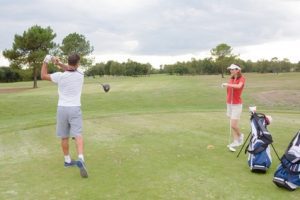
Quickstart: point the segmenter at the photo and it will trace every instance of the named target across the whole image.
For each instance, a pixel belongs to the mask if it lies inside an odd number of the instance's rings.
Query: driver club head
[[[104,91],[107,92],[110,90],[110,85],[108,84],[101,84],[101,86],[102,86]]]

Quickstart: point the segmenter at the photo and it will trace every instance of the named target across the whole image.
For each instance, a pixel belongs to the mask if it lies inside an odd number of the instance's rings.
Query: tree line
[[[85,75],[93,77],[100,76],[108,75],[115,76],[141,76],[153,74],[163,73],[171,75],[212,75],[221,74],[222,70],[218,62],[217,62],[211,58],[197,59],[192,58],[190,61],[182,62],[178,62],[174,64],[161,66],[160,70],[152,67],[150,63],[144,64],[130,60],[121,63],[114,61],[103,62],[94,64],[85,71]],[[260,60],[256,62],[253,62],[250,60],[245,61],[240,59],[236,59],[231,61],[242,67],[243,72],[270,73],[299,72],[300,72],[300,62],[296,63],[292,63],[286,59],[280,60],[274,58],[270,60]],[[32,69],[29,68],[25,69],[17,69],[9,67],[0,67],[0,82],[32,81],[34,77],[33,76]],[[52,73],[59,70],[53,65],[49,65],[49,72]],[[225,67],[230,65],[231,64],[225,65]],[[39,74],[37,79],[40,79]]]
[[[211,57],[200,59],[193,58],[189,61],[183,62],[179,62],[169,65],[161,65],[159,69],[155,69],[148,63],[141,63],[131,60],[121,63],[112,60],[105,63],[104,62],[93,64],[93,60],[89,57],[94,49],[85,36],[77,33],[72,33],[68,35],[63,39],[61,44],[57,44],[53,41],[57,34],[49,27],[44,28],[36,25],[24,31],[22,35],[16,34],[11,49],[4,49],[3,56],[8,59],[10,63],[9,67],[0,67],[0,82],[28,81],[33,80],[33,87],[37,88],[37,82],[40,78],[40,69],[45,55],[49,54],[59,56],[65,63],[67,56],[71,53],[78,53],[81,57],[80,63],[85,69],[85,76],[102,76],[106,75],[119,76],[139,76],[162,73],[181,75],[200,75],[221,74],[223,78],[226,71],[226,67],[233,63],[240,65],[244,72],[275,73],[300,71],[300,62],[296,63],[292,63],[287,59],[279,60],[276,56],[270,60],[260,60],[256,62],[249,60],[245,61],[239,58],[239,56],[232,53],[232,47],[224,43],[218,45],[210,51]],[[50,64],[49,69],[50,73],[58,71],[56,67]]]
[[[295,72],[300,72],[300,62],[296,63],[292,63],[286,59],[280,60],[274,58],[270,60],[260,60],[256,62],[249,60],[245,61],[240,59],[234,59],[230,62],[226,62],[226,64],[222,65],[223,67],[229,66],[231,62],[241,66],[243,72],[271,73]],[[174,64],[170,65],[165,65],[163,69],[163,73],[181,75],[203,75],[218,74],[222,74],[222,66],[211,58],[206,58],[204,59],[191,59],[191,61],[183,62],[178,62]]]
[[[109,75],[116,76],[134,76],[149,75],[151,74],[153,70],[152,65],[148,63],[144,64],[128,59],[127,62],[124,62],[120,63],[112,60],[105,63],[104,62],[98,63],[89,68],[85,71],[85,75],[94,77],[98,75],[99,76]]]
[[[20,35],[15,33],[13,44],[11,49],[5,49],[3,52],[3,56],[9,60],[10,64],[8,69],[3,67],[0,68],[0,82],[17,81],[21,81],[30,79],[33,80],[33,88],[37,88],[37,80],[40,79],[40,70],[44,57],[48,54],[59,56],[65,63],[68,55],[72,53],[78,53],[81,57],[81,63],[83,66],[87,66],[91,65],[91,60],[85,57],[93,53],[93,48],[88,40],[86,40],[85,36],[77,33],[70,33],[63,39],[61,45],[54,42],[56,35],[50,26],[45,28],[37,25],[34,25]],[[59,70],[50,65],[51,71],[55,71]]]
[[[201,59],[197,59],[193,58],[189,61],[183,62],[178,62],[174,64],[166,65],[162,65],[159,69],[155,69],[149,64],[141,64],[130,60],[126,63],[119,63],[114,61],[110,61],[106,63],[98,63],[94,65],[88,70],[86,71],[86,75],[90,76],[94,76],[99,75],[99,76],[108,75],[122,75],[133,76],[150,74],[159,73],[164,73],[172,75],[204,75],[221,74],[223,78],[226,71],[226,67],[233,63],[234,63],[242,67],[243,72],[271,73],[278,73],[287,72],[300,71],[300,62],[296,63],[292,63],[287,59],[279,60],[276,56],[270,60],[260,60],[256,62],[249,60],[245,61],[237,57],[240,56],[232,54],[232,47],[224,43],[223,43],[210,50],[212,56],[207,58]]]

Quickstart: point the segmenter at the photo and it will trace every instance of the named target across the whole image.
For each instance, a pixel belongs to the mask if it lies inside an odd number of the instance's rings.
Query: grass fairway
[[[279,162],[272,149],[273,162],[267,174],[257,174],[251,173],[247,164],[247,156],[242,153],[237,160],[236,153],[231,153],[227,149],[229,130],[229,122],[225,115],[225,90],[220,87],[221,83],[228,80],[217,76],[179,76],[156,75],[147,77],[122,77],[86,78],[82,98],[82,107],[84,120],[85,154],[89,175],[89,179],[82,179],[77,168],[64,168],[60,142],[55,135],[55,118],[57,99],[57,87],[50,82],[40,81],[38,89],[12,90],[12,88],[32,88],[32,82],[0,84],[0,162],[1,174],[0,199],[21,200],[60,199],[119,199],[123,200],[166,199],[246,199],[261,200],[276,199],[299,199],[300,190],[292,192],[277,188],[272,182],[273,174]],[[274,138],[274,145],[280,156],[283,154],[289,142],[300,127],[300,73],[289,73],[287,74],[246,74],[247,85],[244,91],[244,109],[241,122],[241,129],[247,136],[250,130],[248,105],[258,105],[258,111],[273,116],[273,123],[268,127]],[[100,83],[110,83],[111,91],[105,94],[100,87]],[[72,156],[76,158],[73,144],[71,143]],[[210,144],[214,148],[206,148]]]

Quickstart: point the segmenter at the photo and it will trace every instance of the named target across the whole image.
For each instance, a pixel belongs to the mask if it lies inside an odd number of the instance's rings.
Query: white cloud
[[[144,57],[155,58],[155,64],[161,59],[163,63],[173,59],[197,55],[201,52],[208,52],[217,45],[221,43],[226,43],[241,54],[241,58],[280,57],[286,57],[295,61],[300,60],[300,56],[296,55],[297,47],[292,41],[298,40],[300,31],[300,1],[292,0],[245,0],[241,1],[225,0],[140,0],[36,0],[29,1],[21,0],[2,0],[0,10],[0,26],[4,28],[0,36],[0,51],[12,47],[14,34],[21,34],[31,26],[37,24],[43,27],[50,26],[57,35],[55,42],[60,43],[64,37],[70,33],[76,32],[84,35],[90,41],[98,55],[118,55]],[[287,50],[282,50],[283,45]]]
[[[133,51],[138,48],[139,44],[140,43],[136,40],[129,40],[131,41],[126,41],[123,43],[125,47],[129,52],[132,51]]]
[[[3,66],[9,66],[9,61],[3,57],[2,52],[1,50],[0,52],[0,67]]]
[[[110,60],[115,60],[119,62],[126,62],[128,59],[142,63],[150,63],[153,67],[158,68],[162,65],[171,64],[173,64],[177,62],[189,61],[193,58],[197,59],[202,58],[209,57],[209,52],[199,52],[201,53],[178,55],[179,56],[150,55],[140,55],[120,54],[102,54],[104,55],[98,54],[94,55],[95,61],[97,63],[102,62],[106,62]]]
[[[269,60],[273,58],[274,57],[276,57],[281,60],[286,58],[295,63],[296,62],[300,61],[300,57],[297,48],[299,48],[300,44],[300,39],[296,40],[288,41],[278,41],[267,43],[256,45],[252,45],[240,47],[236,48],[235,52],[239,53],[241,58],[246,60],[249,59],[253,61],[261,60],[264,59]]]

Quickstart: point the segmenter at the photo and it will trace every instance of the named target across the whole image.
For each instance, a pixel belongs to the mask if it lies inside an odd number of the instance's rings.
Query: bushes
[[[148,75],[151,73],[152,67],[150,64],[143,64],[133,61],[129,60],[125,63],[121,63],[114,61],[109,61],[106,63],[98,63],[93,66],[84,73],[88,76],[94,76],[98,75],[101,76],[105,75],[122,76],[133,76]]]
[[[0,67],[0,82],[8,82],[27,81],[32,81],[33,79],[33,70],[32,68],[22,69],[18,68],[14,66],[15,67]],[[51,63],[48,67],[48,72],[51,73],[58,71],[57,67],[56,67],[52,64]],[[40,71],[38,71],[38,79],[40,79]]]
[[[21,76],[18,71],[8,67],[0,67],[0,82],[12,82],[19,81],[21,80]]]

